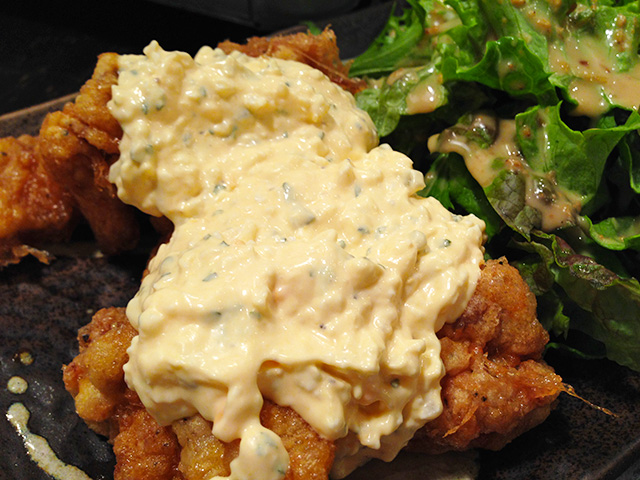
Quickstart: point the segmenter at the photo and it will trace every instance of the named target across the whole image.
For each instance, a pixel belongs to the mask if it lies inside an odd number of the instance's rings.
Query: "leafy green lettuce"
[[[556,334],[567,335],[569,328],[576,329],[586,334],[604,347],[603,352],[607,357],[621,364],[637,370],[640,356],[640,315],[640,285],[635,278],[624,278],[595,261],[592,257],[578,253],[561,237],[538,232],[528,249],[537,252],[537,258],[522,261],[521,271],[530,284],[535,286],[543,307],[549,308],[550,303],[554,306],[541,316],[541,322]],[[589,350],[593,352],[598,348],[591,345]]]
[[[550,105],[558,103],[558,93],[572,105],[578,104],[572,89],[576,81],[589,80],[595,97],[609,106],[633,107],[626,104],[618,105],[617,100],[633,101],[615,96],[618,86],[606,81],[600,81],[584,71],[576,59],[574,68],[568,68],[576,54],[585,55],[585,61],[595,64],[600,60],[614,73],[622,76],[640,74],[635,69],[640,63],[637,52],[640,41],[640,14],[637,2],[599,2],[596,7],[587,1],[561,1],[497,2],[490,0],[411,0],[409,9],[399,16],[393,16],[368,50],[354,60],[351,75],[381,78],[372,89],[365,90],[358,98],[359,104],[371,114],[381,136],[387,136],[398,124],[399,116],[407,114],[406,97],[426,78],[438,77],[441,102],[436,108],[441,107],[457,95],[458,81],[474,82],[489,90],[490,103],[496,99],[503,101],[505,93],[530,105]],[[414,69],[419,73],[414,81],[395,83],[403,77],[393,75],[401,69]],[[584,51],[575,52],[574,45],[584,45]],[[377,101],[375,109],[372,97]]]
[[[491,256],[508,255],[538,297],[539,318],[554,337],[553,345],[589,356],[603,356],[640,371],[640,247],[640,117],[638,112],[640,85],[640,7],[636,1],[536,0],[525,2],[496,2],[489,0],[409,0],[409,8],[393,15],[371,47],[353,62],[351,75],[367,77],[370,87],[357,96],[358,105],[369,112],[383,140],[412,155],[416,166],[425,172],[426,187],[420,194],[437,197],[445,206],[459,213],[473,213],[486,221],[488,238],[487,251]],[[477,118],[494,117],[497,129],[478,128]],[[473,162],[485,161],[483,174],[474,179]],[[453,138],[465,145],[464,152],[449,147],[446,140]],[[577,334],[586,340],[575,346],[570,342]],[[498,147],[500,142],[509,144],[508,156]],[[427,93],[429,102],[416,102]],[[425,150],[429,136],[432,153]],[[505,131],[514,132],[505,139]]]

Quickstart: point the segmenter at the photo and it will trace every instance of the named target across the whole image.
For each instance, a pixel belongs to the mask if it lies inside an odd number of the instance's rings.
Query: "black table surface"
[[[185,51],[193,55],[203,45],[214,45],[225,39],[240,42],[253,35],[266,35],[273,31],[239,24],[180,8],[170,7],[159,1],[171,3],[167,0],[111,0],[96,7],[96,3],[78,0],[43,2],[39,0],[12,0],[0,2],[0,115],[18,110],[76,92],[91,75],[99,54],[108,51],[119,53],[139,53],[152,40],[157,40],[164,49]],[[358,52],[349,50],[349,46],[367,44],[362,32],[353,31],[347,17],[355,17],[365,9],[377,9],[368,28],[374,35],[384,25],[390,0],[360,0],[356,6],[338,16],[313,19],[319,26],[330,22],[338,35],[340,49],[350,56]],[[277,30],[285,29],[294,25],[283,23]]]
[[[178,49],[194,54],[200,46],[226,40],[241,41],[251,35],[264,34],[260,30],[184,10],[142,0],[114,0],[98,3],[75,0],[44,2],[37,0],[0,1],[0,114],[17,110],[75,92],[90,77],[98,54],[107,51],[122,53],[138,53],[154,38],[166,49]]]

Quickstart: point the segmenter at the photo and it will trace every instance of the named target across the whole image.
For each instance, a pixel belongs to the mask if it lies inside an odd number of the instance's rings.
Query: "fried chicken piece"
[[[181,447],[171,427],[164,427],[159,425],[141,404],[134,392],[129,390],[126,396],[128,401],[118,406],[117,412],[114,418],[117,422],[118,434],[112,439],[113,447],[117,462],[114,473],[114,480],[182,480],[189,477],[184,477],[178,468],[181,452]]]
[[[540,423],[547,417],[555,400],[564,387],[561,380],[540,357],[549,335],[536,320],[536,299],[515,269],[504,259],[486,262],[476,289],[462,316],[439,331],[446,374],[442,381],[443,414],[420,429],[409,445],[411,449],[429,453],[476,448],[499,449],[518,435]],[[127,360],[126,350],[136,332],[129,324],[123,309],[112,308],[99,311],[88,326],[79,331],[80,354],[64,370],[65,387],[74,397],[78,413],[95,430],[107,436],[113,442],[118,464],[115,478],[200,480],[215,475],[229,475],[229,463],[237,456],[238,442],[224,443],[214,437],[210,423],[198,415],[176,422],[170,427],[159,426],[143,407],[136,394],[126,387],[122,367]],[[334,457],[334,443],[320,437],[302,418],[289,408],[278,406],[266,400],[261,413],[261,422],[280,436],[291,457],[287,480],[326,479]]]
[[[212,433],[212,424],[199,415],[194,416],[174,422],[172,427],[182,448],[179,469],[185,478],[191,480],[208,480],[212,475],[228,476],[230,472],[230,463],[238,455],[239,447],[239,440],[229,443],[225,443],[216,438]]]
[[[63,379],[66,389],[74,397],[77,412],[94,430],[110,438],[114,437],[117,426],[109,423],[120,403],[131,403],[126,396],[127,390],[124,378],[123,366],[129,360],[126,351],[137,332],[129,323],[123,308],[109,308],[99,310],[88,325],[81,328],[78,333],[79,353],[70,364],[63,367]]]
[[[434,453],[450,450],[463,450],[471,448],[498,450],[517,436],[542,422],[549,414],[555,400],[564,387],[561,379],[542,359],[543,350],[550,337],[536,318],[536,299],[516,269],[508,265],[505,258],[486,262],[476,289],[462,316],[453,323],[444,326],[438,333],[442,346],[441,354],[446,370],[446,375],[441,382],[444,410],[441,416],[425,425],[416,435],[410,444],[412,449]]]
[[[289,455],[289,468],[284,480],[321,480],[326,479],[333,464],[335,449],[334,443],[322,437],[303,419],[292,409],[288,407],[283,407],[266,400],[260,415],[261,423],[280,437]]]
[[[34,247],[45,243],[63,241],[68,239],[75,224],[76,217],[72,198],[55,182],[44,168],[36,152],[37,138],[24,135],[17,138],[9,137],[0,139],[0,243],[0,267],[13,263],[17,263],[22,257],[31,253],[44,262],[48,262],[49,254]]]
[[[100,55],[92,77],[85,83],[75,101],[66,104],[62,111],[52,112],[45,117],[38,138],[0,139],[0,154],[11,159],[2,158],[0,177],[3,181],[0,191],[0,208],[6,218],[0,218],[0,266],[18,261],[30,252],[46,262],[49,258],[46,253],[33,248],[29,242],[54,242],[66,240],[72,232],[77,209],[88,222],[102,251],[108,254],[116,254],[130,249],[138,242],[139,226],[133,208],[124,204],[117,198],[115,186],[108,181],[109,166],[118,159],[122,129],[107,107],[112,87],[118,80],[118,55],[113,52]],[[319,36],[302,33],[271,38],[253,37],[245,46],[226,41],[218,46],[228,53],[235,49],[252,56],[265,55],[299,61],[323,71],[333,82],[354,93],[365,87],[364,81],[347,77],[349,65],[341,62],[334,32],[326,28]]]
[[[78,208],[89,224],[101,249],[108,254],[114,254],[133,248],[139,236],[139,227],[133,208],[124,204],[117,198],[115,186],[108,181],[109,166],[119,157],[118,145],[123,131],[108,109],[107,104],[111,97],[111,87],[118,81],[118,55],[112,52],[100,55],[92,77],[82,88],[75,102],[69,103],[60,111],[48,114],[41,127],[37,149],[45,167],[53,179],[72,196]]]
[[[326,479],[333,463],[335,447],[332,442],[321,437],[292,409],[279,406],[266,400],[261,411],[260,418],[263,425],[279,435],[290,457],[290,465],[284,480],[317,480]],[[212,424],[198,415],[174,423],[173,428],[183,449],[179,468],[186,480],[205,480],[214,476],[228,476],[230,472],[230,462],[238,455],[239,440],[229,443],[223,443],[212,434]]]
[[[135,393],[127,388],[124,378],[123,366],[129,360],[126,350],[137,333],[126,317],[124,308],[107,308],[97,312],[90,323],[79,330],[78,339],[80,352],[69,365],[63,366],[63,379],[66,389],[73,395],[78,414],[95,431],[109,438],[118,462],[114,474],[114,479],[161,480],[179,480],[183,478],[178,469],[181,448],[171,427],[160,426],[148,413]]]
[[[223,443],[211,434],[212,424],[198,415],[176,422],[171,426],[160,426],[146,411],[135,393],[127,388],[122,369],[128,358],[126,351],[136,331],[130,325],[123,308],[111,308],[98,311],[90,324],[80,329],[78,336],[80,352],[71,363],[63,368],[63,378],[66,388],[74,398],[77,412],[95,431],[108,437],[113,444],[117,462],[114,479],[121,480],[134,478],[138,480],[194,480],[229,474],[229,464],[237,455],[239,442]],[[261,423],[280,436],[290,456],[290,465],[285,480],[305,480],[326,479],[333,462],[335,448],[333,443],[321,437],[293,410],[265,401],[261,414]]]
[[[340,56],[335,34],[330,28],[326,28],[321,34],[317,35],[302,32],[290,35],[269,37],[255,37],[249,38],[246,45],[239,44],[228,41],[221,42],[218,46],[227,54],[236,50],[253,57],[264,55],[287,60],[292,60],[304,63],[321,71],[335,83],[344,89],[354,94],[365,88],[366,84],[362,79],[350,78],[348,74],[350,63],[343,63]]]

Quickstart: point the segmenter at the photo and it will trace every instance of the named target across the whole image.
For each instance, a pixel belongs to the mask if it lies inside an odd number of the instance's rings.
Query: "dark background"
[[[277,19],[256,19],[253,25],[239,24],[186,10],[144,0],[112,0],[100,2],[74,0],[62,1],[20,0],[0,1],[0,115],[51,100],[77,91],[91,75],[98,55],[106,51],[138,54],[152,40],[157,40],[164,49],[185,51],[193,55],[203,45],[214,45],[225,39],[240,42],[252,35],[263,35],[301,23],[285,18],[278,23]],[[369,40],[369,36],[362,37],[361,29],[351,29],[348,21],[349,15],[367,9],[385,8],[390,3],[380,0],[359,0],[356,6],[348,8],[346,24],[343,16],[314,19],[321,24],[330,21],[339,35],[342,50],[349,56],[356,54],[350,47],[361,45]],[[382,14],[373,16],[370,24],[373,35],[386,19],[385,11],[381,10]],[[268,26],[254,26],[261,21],[269,20]]]
[[[20,109],[75,92],[91,76],[98,54],[107,51],[122,53],[139,53],[154,38],[166,49],[179,49],[194,54],[201,45],[216,43],[222,39],[240,40],[260,32],[256,28],[242,26],[179,9],[140,0],[114,0],[99,2],[73,0],[65,1],[16,0],[0,2],[0,114]]]

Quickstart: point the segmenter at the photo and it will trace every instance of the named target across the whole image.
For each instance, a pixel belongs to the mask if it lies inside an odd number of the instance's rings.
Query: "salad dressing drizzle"
[[[637,110],[640,105],[640,98],[638,94],[638,87],[640,83],[640,63],[625,71],[620,71],[616,69],[613,62],[608,56],[603,45],[590,36],[583,36],[567,35],[562,42],[549,42],[549,63],[551,70],[558,74],[574,76],[568,87],[571,97],[578,103],[572,113],[596,118],[610,110],[613,106],[618,105]]]
[[[45,438],[30,431],[28,427],[28,423],[30,416],[29,410],[20,402],[16,402],[11,405],[6,414],[6,418],[20,436],[25,447],[28,455],[41,469],[52,477],[57,480],[91,480],[91,477],[77,467],[65,463],[59,459]]]
[[[429,139],[428,147],[431,152],[456,153],[462,156],[469,172],[481,187],[485,188],[491,185],[501,172],[507,170],[524,178],[525,186],[522,200],[528,206],[540,213],[540,229],[548,232],[577,222],[581,206],[580,199],[558,189],[552,172],[541,174],[533,172],[522,155],[516,141],[516,124],[514,120],[498,119],[486,114],[476,114],[465,127],[460,126],[447,129],[440,134],[434,135]],[[482,144],[476,139],[479,131],[487,133],[484,138],[489,138],[486,144]]]

